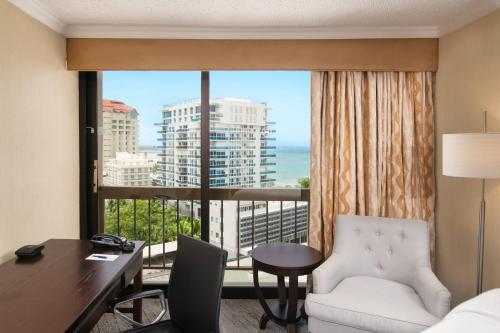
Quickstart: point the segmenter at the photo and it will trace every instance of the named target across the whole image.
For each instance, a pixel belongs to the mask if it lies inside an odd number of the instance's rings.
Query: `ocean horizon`
[[[310,148],[305,146],[277,146],[275,150],[276,158],[270,160],[276,163],[276,165],[270,169],[277,171],[273,176],[276,180],[275,187],[294,187],[298,186],[298,180],[303,177],[310,177]],[[157,151],[158,147],[151,145],[139,145],[139,151]]]
[[[278,146],[275,151],[276,155],[275,161],[276,163],[274,170],[276,170],[276,174],[274,174],[276,180],[275,187],[294,187],[298,186],[298,180],[303,177],[310,177],[310,148],[302,146]]]

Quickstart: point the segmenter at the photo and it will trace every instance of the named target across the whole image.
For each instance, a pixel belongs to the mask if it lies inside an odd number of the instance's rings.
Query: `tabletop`
[[[19,332],[64,332],[83,314],[85,310],[121,276],[130,262],[138,260],[142,255],[142,250],[145,246],[145,242],[137,242],[134,251],[129,253],[103,248],[96,248],[87,240],[52,239],[44,242],[45,248],[42,256],[33,259],[21,260],[13,259],[0,265],[0,326],[2,331]],[[118,258],[111,262],[84,260],[92,253],[119,254]]]
[[[251,252],[252,259],[260,264],[270,267],[275,267],[280,269],[293,270],[306,270],[315,268],[322,262],[322,256],[320,252],[308,246],[292,243],[274,243],[268,244],[260,245]]]

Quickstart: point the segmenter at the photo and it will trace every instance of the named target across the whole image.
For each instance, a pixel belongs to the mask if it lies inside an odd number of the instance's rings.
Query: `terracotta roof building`
[[[111,159],[116,157],[116,152],[127,152],[135,155],[138,151],[138,135],[139,129],[138,114],[137,110],[121,101],[115,100],[108,100],[104,99],[102,104],[103,120],[103,159],[104,165]]]

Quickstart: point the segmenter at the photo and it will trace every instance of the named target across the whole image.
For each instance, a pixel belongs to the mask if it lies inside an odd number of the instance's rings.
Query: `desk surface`
[[[136,246],[133,252],[127,253],[99,248],[94,248],[90,241],[80,240],[51,239],[44,243],[45,247],[42,256],[35,260],[19,261],[14,259],[0,265],[0,330],[7,332],[65,332],[83,314],[85,310],[121,276],[128,264],[142,256],[143,242],[136,242]],[[116,260],[111,262],[84,260],[93,253],[121,254]]]

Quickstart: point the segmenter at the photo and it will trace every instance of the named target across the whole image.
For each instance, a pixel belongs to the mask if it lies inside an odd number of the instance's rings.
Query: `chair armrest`
[[[146,298],[153,297],[158,297],[160,301],[161,308],[161,312],[159,314],[150,324],[153,324],[159,322],[166,312],[166,303],[164,293],[161,289],[156,289],[154,290],[144,291],[142,292],[130,294],[121,298],[119,298],[114,301],[113,312],[120,318],[130,324],[134,327],[142,327],[146,325],[135,321],[118,310],[118,306],[122,304],[129,301]]]
[[[333,253],[328,259],[312,272],[313,278],[313,292],[316,293],[323,294],[331,292],[339,282],[340,282],[345,278],[344,265],[342,257],[337,254]]]
[[[443,318],[450,310],[450,306],[451,294],[448,290],[438,279],[431,269],[426,267],[421,267],[416,269],[413,285],[414,288],[421,298],[425,306],[430,313],[439,318]]]

